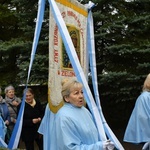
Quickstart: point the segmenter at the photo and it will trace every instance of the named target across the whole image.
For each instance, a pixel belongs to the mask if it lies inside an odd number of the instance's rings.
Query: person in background
[[[5,125],[7,125],[8,126],[10,122],[10,116],[9,111],[7,105],[5,101],[1,95],[1,87],[0,89],[0,114],[3,119],[5,123]]]
[[[4,122],[5,126],[8,126],[10,122],[10,116],[9,112],[8,107],[5,101],[1,95],[1,87],[0,90],[0,115],[2,118]],[[6,131],[0,131],[1,132],[5,132],[6,134],[7,130],[8,129],[3,129]],[[6,142],[5,137],[3,137],[3,138]]]
[[[7,143],[8,143],[12,133],[14,126],[16,122],[17,116],[17,107],[21,102],[20,98],[16,97],[15,92],[15,88],[11,85],[10,85],[6,87],[5,90],[5,101],[8,107],[10,116],[10,122],[7,129],[7,135],[6,133]]]
[[[126,142],[137,144],[141,144],[145,146],[143,146],[143,150],[145,150],[146,145],[148,146],[150,145],[150,144],[146,142],[149,142],[150,142],[150,107],[150,74],[148,74],[144,82],[143,89],[142,87],[142,92],[138,97],[135,104],[134,108],[132,112],[128,123],[125,131],[124,140]],[[147,144],[145,145],[144,145],[145,143]]]
[[[39,150],[43,150],[43,139],[42,135],[40,135],[37,131],[38,129],[44,114],[44,110],[40,102],[35,100],[34,97],[34,93],[32,89],[30,88],[28,88],[24,90],[24,94],[26,94],[26,97],[24,110],[23,123],[21,136],[22,140],[25,144],[26,150],[34,150],[34,140],[37,143]],[[19,111],[21,104],[18,107],[18,114],[19,112]]]

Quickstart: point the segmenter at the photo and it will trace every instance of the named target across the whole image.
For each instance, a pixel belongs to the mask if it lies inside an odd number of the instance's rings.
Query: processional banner
[[[58,29],[58,27],[53,16],[52,12],[50,10],[50,15],[49,36],[49,70],[48,91],[48,95],[49,105],[52,112],[56,113],[59,108],[63,105],[63,101],[61,95],[61,80],[64,78],[71,78],[75,77],[75,73],[72,66],[71,61],[70,61],[64,45]],[[87,76],[88,72],[88,62],[86,48],[86,36],[87,20],[88,12],[86,7],[77,1],[71,0],[56,0],[57,5],[64,20],[73,44],[80,63],[86,76]]]

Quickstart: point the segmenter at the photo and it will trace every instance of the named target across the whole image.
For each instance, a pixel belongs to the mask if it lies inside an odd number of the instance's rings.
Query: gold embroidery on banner
[[[66,0],[54,0],[57,2],[64,5],[65,6],[66,6],[70,8],[71,8],[84,16],[88,17],[87,16],[88,14],[87,10],[83,9],[80,7],[79,7],[76,5],[72,3],[70,2],[72,1]]]

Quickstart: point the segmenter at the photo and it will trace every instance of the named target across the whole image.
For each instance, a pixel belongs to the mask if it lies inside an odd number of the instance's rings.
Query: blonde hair
[[[150,91],[150,73],[149,73],[146,78],[144,82],[143,89],[143,91]]]
[[[62,81],[61,85],[62,83],[62,89],[61,93],[63,98],[63,100],[65,96],[69,96],[69,95],[71,92],[72,91],[76,89],[82,88],[83,87],[81,83],[79,82],[74,78],[68,79],[70,78],[66,78],[63,80]]]

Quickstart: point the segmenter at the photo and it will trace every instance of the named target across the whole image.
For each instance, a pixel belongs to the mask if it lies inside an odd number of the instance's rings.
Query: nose
[[[80,97],[83,97],[83,93],[80,93]]]

